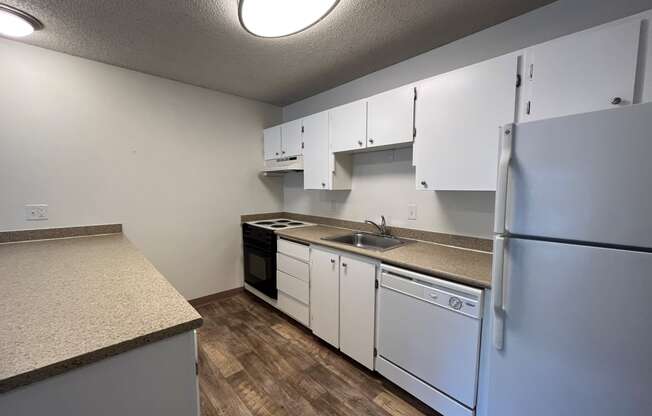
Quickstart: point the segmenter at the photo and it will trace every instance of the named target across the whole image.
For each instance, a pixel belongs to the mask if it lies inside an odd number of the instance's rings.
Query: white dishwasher
[[[383,375],[445,416],[467,416],[475,414],[482,315],[482,290],[383,264],[381,268],[378,297],[376,370]]]

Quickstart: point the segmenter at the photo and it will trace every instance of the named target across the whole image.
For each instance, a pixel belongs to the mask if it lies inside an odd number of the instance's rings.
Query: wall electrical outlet
[[[417,218],[417,205],[415,204],[408,204],[408,220],[416,220]]]
[[[25,207],[25,219],[29,221],[42,220],[48,220],[48,204],[26,204]]]

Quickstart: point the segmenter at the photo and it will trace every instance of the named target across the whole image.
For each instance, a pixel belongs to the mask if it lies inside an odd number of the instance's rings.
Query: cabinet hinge
[[[519,88],[521,85],[521,76],[522,75],[518,74],[516,76],[516,88]]]
[[[195,362],[195,371],[196,375],[199,375],[199,367],[197,362]]]
[[[379,283],[377,279],[375,281],[375,288],[378,289],[379,287]]]
[[[301,128],[301,133],[304,133],[305,132],[304,127],[303,125]]]
[[[530,64],[529,71],[529,78],[532,79],[533,77],[533,64]]]
[[[374,352],[372,353],[374,353],[374,357],[376,357],[378,355],[377,350],[377,348],[374,348]]]
[[[302,142],[301,145],[301,149],[302,149],[306,148],[304,146],[304,142]]]
[[[528,101],[526,107],[526,114],[531,114],[531,101]]]
[[[416,87],[413,88],[414,96],[414,101],[418,100],[417,99],[417,91]]]
[[[417,130],[416,127],[413,127],[413,138],[416,138],[417,134]]]

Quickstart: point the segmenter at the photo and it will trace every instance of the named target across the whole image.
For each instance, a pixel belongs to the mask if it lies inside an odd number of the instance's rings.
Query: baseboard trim
[[[193,299],[187,301],[194,307],[197,307],[202,305],[213,301],[230,297],[234,296],[244,291],[243,287],[236,288],[220,292]]]

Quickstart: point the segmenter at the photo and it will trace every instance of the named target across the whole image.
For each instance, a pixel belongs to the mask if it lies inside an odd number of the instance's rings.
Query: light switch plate
[[[408,204],[408,220],[416,220],[417,218],[417,205],[415,204]]]
[[[48,204],[26,204],[25,207],[25,219],[29,221],[44,220],[48,219]]]

